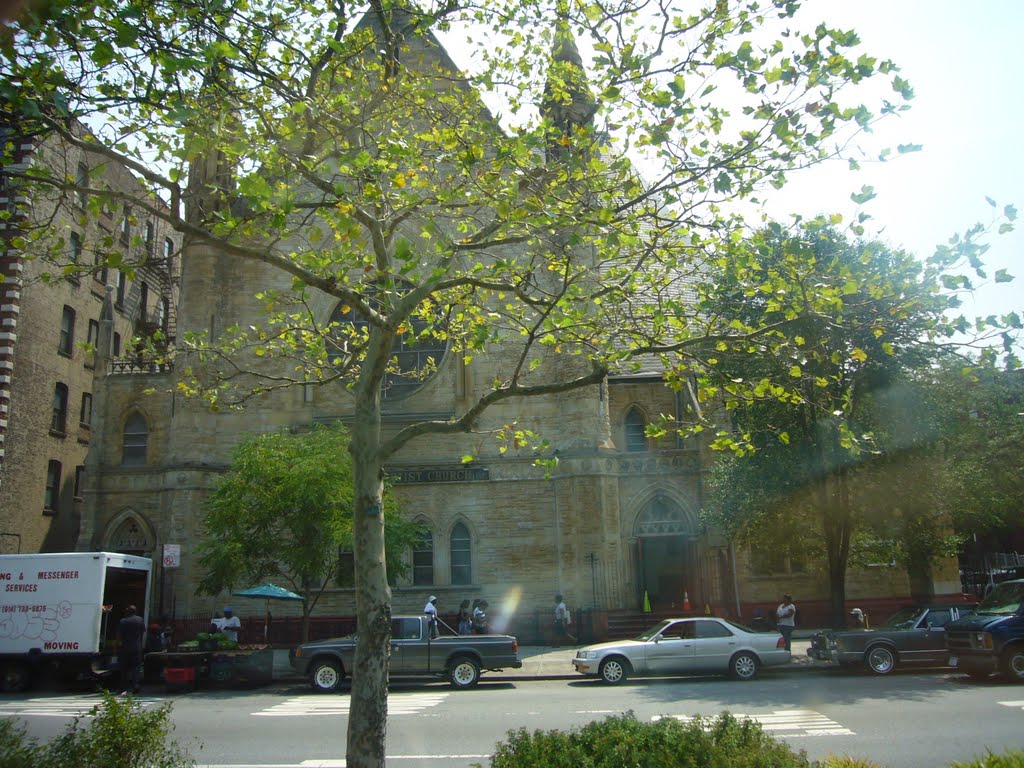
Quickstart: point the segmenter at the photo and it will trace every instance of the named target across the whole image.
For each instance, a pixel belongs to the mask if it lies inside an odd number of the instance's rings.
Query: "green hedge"
[[[810,768],[811,764],[803,751],[795,752],[788,745],[765,734],[759,725],[747,720],[740,721],[727,712],[714,720],[695,719],[685,723],[673,718],[663,718],[654,722],[640,722],[629,712],[567,732],[514,730],[508,733],[507,741],[498,745],[491,759],[492,768],[680,768]]]

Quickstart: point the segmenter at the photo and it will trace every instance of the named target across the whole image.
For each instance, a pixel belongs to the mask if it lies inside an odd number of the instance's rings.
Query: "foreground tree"
[[[308,640],[309,617],[325,588],[340,577],[347,581],[348,575],[339,574],[339,548],[351,550],[353,537],[352,504],[353,485],[348,431],[341,426],[316,426],[304,433],[277,432],[251,436],[235,449],[231,467],[208,502],[198,554],[206,573],[199,586],[200,592],[215,594],[268,580],[280,581],[291,590],[303,596],[303,641]],[[418,538],[416,526],[403,521],[394,510],[385,510],[385,532],[388,574],[394,577],[403,575],[408,567],[403,558]]]
[[[795,319],[782,334],[772,331],[741,347],[720,343],[709,384],[724,395],[737,434],[721,438],[736,454],[717,467],[708,507],[709,517],[724,528],[773,551],[823,559],[828,568],[833,626],[843,626],[847,569],[859,547],[861,564],[898,552],[918,584],[924,583],[932,559],[949,548],[944,529],[950,520],[933,495],[939,484],[922,482],[942,433],[936,415],[908,386],[912,374],[948,355],[948,311],[956,305],[956,294],[944,288],[945,254],[926,264],[878,243],[852,242],[818,220],[791,231],[772,226],[740,247],[756,252],[756,263],[724,261],[707,296],[708,312],[721,313],[731,306],[748,327],[771,327],[787,316]],[[801,307],[827,297],[835,303],[832,314],[808,315]]]
[[[702,311],[692,288],[708,264],[742,237],[742,223],[724,204],[784,184],[790,171],[832,156],[875,115],[847,95],[851,86],[878,74],[892,82],[893,101],[880,104],[880,113],[896,112],[911,89],[890,62],[848,55],[857,35],[820,24],[803,33],[791,26],[797,2],[668,4],[498,0],[472,4],[451,0],[413,5],[371,0],[367,8],[302,0],[103,0],[87,7],[57,0],[30,9],[0,35],[0,94],[21,134],[54,134],[88,158],[83,174],[43,165],[9,173],[30,200],[48,196],[71,208],[75,194],[93,215],[124,206],[165,219],[182,234],[188,264],[216,261],[221,274],[259,268],[269,284],[257,297],[266,317],[210,338],[195,330],[181,389],[221,409],[287,386],[344,382],[351,392],[356,613],[359,625],[346,758],[351,767],[383,765],[390,606],[382,502],[385,462],[412,439],[488,428],[517,450],[538,445],[527,424],[484,421],[497,404],[600,385],[610,371],[657,354],[681,379],[695,367],[715,364],[704,351],[711,343],[742,343],[783,331],[799,316],[835,316],[845,294],[812,294],[789,314],[750,321]],[[386,436],[381,427],[381,392],[430,375],[438,361],[426,348],[444,348],[470,365],[484,357],[496,374],[450,418],[420,420]],[[89,182],[89,170],[106,161],[126,164],[154,193],[147,203]],[[459,29],[476,53],[471,73],[457,73],[433,35]],[[24,228],[14,245],[38,254],[60,252],[50,227]],[[325,296],[338,303],[331,318],[314,309]],[[103,241],[93,247],[109,263],[119,256]],[[751,255],[734,253],[737,270]]]

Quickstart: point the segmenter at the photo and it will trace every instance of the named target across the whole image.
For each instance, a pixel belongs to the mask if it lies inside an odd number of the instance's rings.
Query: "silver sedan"
[[[694,618],[668,619],[649,629],[634,639],[597,644],[579,650],[572,662],[576,671],[588,676],[597,676],[610,685],[622,683],[631,675],[669,675],[710,673],[727,674],[739,680],[749,680],[755,677],[760,667],[787,664],[790,660],[790,652],[786,650],[783,637],[777,633],[760,633],[722,618],[702,617]]]

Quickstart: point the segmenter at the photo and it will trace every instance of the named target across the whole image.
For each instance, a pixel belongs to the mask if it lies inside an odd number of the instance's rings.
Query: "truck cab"
[[[946,640],[950,666],[980,680],[997,671],[1010,681],[1024,683],[1024,578],[996,584],[978,606],[974,614],[949,624],[946,629]]]

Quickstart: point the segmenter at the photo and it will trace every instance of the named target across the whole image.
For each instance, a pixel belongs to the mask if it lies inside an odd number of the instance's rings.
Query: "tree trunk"
[[[380,437],[380,385],[365,387],[359,382],[350,448],[353,456],[355,499],[353,515],[356,614],[358,635],[353,670],[345,670],[351,676],[351,706],[347,736],[346,763],[349,768],[383,768],[385,761],[386,719],[391,613],[391,594],[386,571],[382,498],[383,490],[383,463],[379,455]]]

